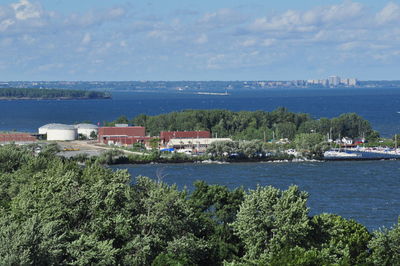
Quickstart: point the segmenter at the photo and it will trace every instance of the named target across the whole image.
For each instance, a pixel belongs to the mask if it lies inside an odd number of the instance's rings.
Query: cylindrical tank
[[[47,130],[50,128],[51,128],[59,126],[61,127],[66,125],[62,124],[56,123],[50,123],[45,125],[44,125],[38,129],[38,133],[41,134],[47,134]]]
[[[98,131],[98,126],[92,124],[88,124],[83,123],[75,125],[75,127],[77,130],[78,135],[81,135],[87,138],[88,139],[92,139],[91,135],[92,135],[93,131],[97,137]]]
[[[57,125],[53,125],[48,127],[47,130],[47,140],[56,140],[60,141],[75,140],[77,139],[77,130],[74,126],[70,125],[66,125],[58,124]]]

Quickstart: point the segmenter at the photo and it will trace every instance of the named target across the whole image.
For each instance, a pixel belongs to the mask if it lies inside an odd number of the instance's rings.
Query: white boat
[[[231,95],[227,92],[222,93],[214,92],[198,92],[195,94],[202,95],[207,95],[222,96],[226,96]]]
[[[360,157],[363,155],[356,153],[350,153],[339,151],[326,151],[324,154],[324,158],[355,158]]]

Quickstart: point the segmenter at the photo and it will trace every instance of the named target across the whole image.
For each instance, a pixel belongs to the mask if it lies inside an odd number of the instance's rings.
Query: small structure
[[[367,142],[365,138],[355,138],[353,142],[355,143],[353,144],[360,145],[358,144],[363,144]]]
[[[80,124],[75,125],[75,127],[77,130],[78,137],[79,135],[83,136],[87,139],[94,139],[90,136],[93,136],[93,134],[98,135],[98,126],[92,124],[82,123]]]
[[[352,145],[353,143],[353,139],[347,137],[343,137],[342,139],[342,143],[346,145]]]
[[[192,139],[187,138],[185,139],[170,139],[166,146],[169,148],[173,148],[177,151],[182,150],[191,150],[195,153],[200,152],[205,152],[207,148],[211,143],[219,141],[232,141],[232,139],[228,138],[190,138]]]
[[[37,140],[35,137],[27,133],[0,133],[0,144],[9,144],[13,143],[18,144],[30,144],[36,142]]]
[[[161,144],[165,145],[166,144],[172,139],[185,139],[204,138],[210,138],[211,136],[210,132],[208,131],[162,131],[161,130],[160,135]]]
[[[105,144],[118,145],[131,145],[139,142],[143,143],[148,141],[152,138],[145,136],[145,127],[133,126],[127,126],[123,126],[109,127],[100,127],[98,131],[98,141]]]

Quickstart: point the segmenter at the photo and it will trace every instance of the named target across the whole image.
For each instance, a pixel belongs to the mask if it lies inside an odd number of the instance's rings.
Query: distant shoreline
[[[93,98],[87,97],[63,97],[51,98],[33,97],[0,97],[0,101],[7,101],[26,100],[93,100],[104,99],[104,100],[113,98],[110,96],[107,96],[103,97],[97,97]]]

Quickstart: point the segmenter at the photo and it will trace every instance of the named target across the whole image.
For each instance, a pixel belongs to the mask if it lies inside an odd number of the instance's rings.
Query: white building
[[[348,86],[349,86],[349,79],[347,78],[342,78],[341,80],[341,84]]]
[[[328,80],[329,86],[337,86],[339,85],[341,80],[340,81],[340,77],[336,76],[332,76],[328,77]]]
[[[93,134],[93,131],[96,136],[98,135],[98,126],[92,124],[82,123],[74,126],[77,130],[77,134],[85,137],[88,139],[94,139],[90,136]]]
[[[349,84],[347,85],[352,86],[356,86],[358,82],[356,78],[349,78]]]
[[[178,150],[182,149],[186,150],[191,149],[198,152],[204,152],[211,143],[219,141],[232,141],[232,139],[228,138],[189,138],[187,139],[170,139],[168,143],[167,142],[167,147],[176,149]]]
[[[63,124],[55,123],[52,123],[44,125],[38,129],[38,133],[41,134],[47,134],[47,132],[49,128],[53,128],[59,126],[61,127],[66,125]]]
[[[341,141],[343,142],[341,143],[348,145],[352,145],[353,144],[353,140],[352,139],[347,137],[343,137]]]

